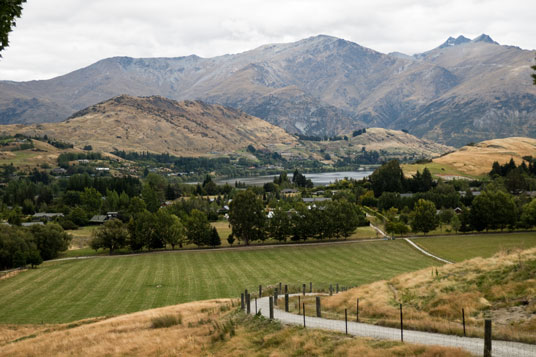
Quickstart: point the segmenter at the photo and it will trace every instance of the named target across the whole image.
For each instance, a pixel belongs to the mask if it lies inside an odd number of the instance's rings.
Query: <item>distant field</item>
[[[460,176],[465,177],[469,179],[474,179],[479,177],[460,170],[459,170],[452,166],[447,164],[433,162],[430,163],[420,164],[403,164],[402,167],[404,174],[409,177],[413,175],[418,171],[423,172],[424,168],[428,168],[428,169],[433,176]]]
[[[432,238],[416,238],[411,240],[426,250],[442,258],[455,262],[457,262],[476,257],[480,257],[487,258],[502,250],[515,249],[527,249],[536,246],[536,232],[532,233],[502,234],[451,236]]]
[[[327,288],[330,282],[348,286],[358,285],[392,277],[401,273],[440,264],[433,259],[423,256],[403,241],[381,241],[327,246],[311,246],[218,251],[161,253],[107,258],[107,257],[46,263],[37,269],[23,272],[12,278],[0,281],[0,323],[52,323],[73,321],[83,318],[126,313],[190,301],[221,297],[236,297],[244,287],[256,292],[258,284],[269,285],[281,282],[295,286],[312,281],[315,287]]]

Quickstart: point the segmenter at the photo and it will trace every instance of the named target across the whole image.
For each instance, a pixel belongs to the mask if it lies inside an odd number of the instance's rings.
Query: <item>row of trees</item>
[[[145,249],[149,250],[163,248],[170,244],[173,250],[177,246],[182,247],[186,244],[194,244],[198,246],[218,246],[222,244],[217,230],[211,226],[205,213],[194,208],[188,215],[183,214],[182,219],[163,207],[153,214],[142,206],[138,212],[134,212],[127,224],[118,219],[112,219],[106,222],[96,230],[90,244],[93,249],[109,249],[111,255],[118,249],[127,247],[134,251]]]
[[[294,204],[291,208],[280,206],[273,210],[271,216],[267,216],[263,203],[251,189],[237,193],[230,205],[229,219],[232,229],[232,235],[247,245],[254,241],[262,241],[268,238],[272,238],[279,241],[285,241],[289,238],[294,241],[305,240],[309,238],[319,239],[336,238],[348,238],[358,226],[368,224],[365,215],[357,205],[346,200],[326,201],[308,206],[303,203]]]
[[[69,234],[65,233],[61,226],[52,223],[45,225],[36,225],[29,228],[15,227],[2,225],[0,231],[0,270],[23,267],[29,264],[33,267],[42,263],[41,261],[56,258],[61,251],[65,251],[68,247],[72,238]]]

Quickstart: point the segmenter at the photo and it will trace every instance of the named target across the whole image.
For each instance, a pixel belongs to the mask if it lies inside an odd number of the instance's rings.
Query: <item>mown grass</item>
[[[431,253],[440,257],[454,262],[458,262],[476,257],[489,258],[498,252],[503,250],[526,249],[536,246],[536,232],[532,233],[498,234],[476,235],[455,235],[442,237],[420,238],[411,239],[417,244]]]
[[[314,288],[326,288],[331,283],[338,283],[342,286],[352,286],[390,278],[401,273],[440,264],[434,260],[424,256],[403,241],[382,241],[328,246],[310,246],[218,251],[162,253],[51,262],[34,269],[23,272],[12,278],[0,281],[0,323],[54,323],[78,320],[83,318],[127,313],[184,302],[223,297],[237,297],[245,288],[255,292],[260,284],[266,286],[282,282],[291,286],[299,286],[303,283],[313,282]]]

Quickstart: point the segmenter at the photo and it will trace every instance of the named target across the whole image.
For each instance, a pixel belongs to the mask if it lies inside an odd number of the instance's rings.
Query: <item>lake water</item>
[[[346,178],[358,180],[369,176],[374,171],[343,171],[341,172],[310,173],[303,174],[309,179],[317,186],[324,185]],[[244,177],[220,180],[214,181],[219,184],[223,184],[227,183],[233,186],[236,181],[250,185],[254,185],[259,186],[269,182],[273,182],[274,177],[279,175],[267,175],[265,176],[258,176]],[[291,180],[292,177],[292,172],[289,172],[288,175]]]

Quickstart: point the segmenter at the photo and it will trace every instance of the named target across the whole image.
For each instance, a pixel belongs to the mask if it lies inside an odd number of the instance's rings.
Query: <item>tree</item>
[[[27,263],[30,264],[32,269],[41,264],[42,264],[43,260],[43,258],[41,257],[37,248],[34,248],[29,251],[27,258]]]
[[[210,244],[211,237],[212,233],[212,228],[205,213],[196,209],[193,209],[190,214],[187,218],[185,223],[186,229],[186,235],[189,242],[197,245],[202,246]]]
[[[156,234],[174,249],[177,244],[182,247],[185,241],[186,236],[186,232],[184,226],[176,215],[171,214],[168,210],[164,209],[160,209],[155,215],[156,223]]]
[[[436,228],[438,224],[438,219],[436,213],[436,208],[433,202],[423,199],[419,199],[415,205],[411,225],[412,229],[415,233],[420,231],[426,234],[430,231]]]
[[[405,187],[405,180],[403,172],[399,164],[398,160],[391,160],[374,171],[370,177],[370,179],[375,196],[378,197],[384,192],[403,192]]]
[[[57,257],[59,252],[67,250],[73,237],[65,232],[59,224],[54,223],[50,223],[45,225],[35,225],[30,228],[30,230],[34,238],[34,241],[40,253],[40,256],[45,260],[53,259]]]
[[[142,195],[143,200],[146,204],[147,210],[153,213],[157,211],[160,208],[162,200],[159,198],[159,194],[158,193],[151,185],[147,184],[146,183],[143,187],[141,195]]]
[[[263,202],[257,198],[255,194],[252,190],[248,189],[237,194],[230,204],[229,217],[229,221],[232,227],[233,235],[242,240],[248,245],[250,241],[260,240],[264,240],[265,236],[265,224],[266,220]]]
[[[15,18],[20,18],[22,11],[22,3],[26,3],[26,0],[10,0],[8,1],[2,1],[0,4],[0,52],[4,50],[9,44],[9,40],[8,35],[16,25]]]
[[[129,238],[128,243],[132,250],[138,251],[145,247],[150,248],[161,248],[163,245],[163,241],[155,235],[156,227],[154,215],[145,210],[134,215],[130,220],[128,224]]]
[[[346,239],[354,232],[357,227],[361,225],[363,220],[366,220],[365,215],[356,205],[345,200],[331,202],[326,208],[328,212],[328,216],[331,221],[331,225],[333,226],[332,233],[336,238],[342,237]]]
[[[533,79],[533,84],[536,85],[536,73],[535,73],[531,74],[531,75]],[[534,65],[532,66],[531,67],[535,72],[536,70],[536,65]]]
[[[488,191],[486,190],[474,199],[472,205],[470,213],[470,221],[473,228],[479,231],[498,228],[503,229],[507,226],[511,227],[515,225],[517,217],[517,207],[514,201],[510,195],[501,191]]]
[[[221,240],[217,230],[215,226],[214,228],[213,226],[210,241],[210,245],[213,247],[220,246],[221,244]]]
[[[100,227],[93,232],[93,238],[90,244],[93,249],[97,250],[100,248],[105,248],[109,249],[110,256],[114,251],[114,250],[122,248],[125,246],[128,240],[129,234],[128,230],[121,220],[116,219],[112,219],[107,221]]]
[[[536,226],[536,199],[533,199],[530,203],[526,204],[523,208],[523,212],[521,216],[521,222],[528,227],[532,227]]]
[[[456,214],[451,218],[451,219],[450,223],[453,230],[454,229],[457,234],[461,227],[461,221]]]
[[[268,235],[272,238],[278,241],[283,242],[287,240],[291,233],[290,219],[287,212],[280,207],[278,207],[272,211],[272,216],[267,220],[267,224],[266,226]]]
[[[95,188],[91,187],[86,187],[80,196],[81,205],[86,211],[90,215],[94,215],[99,213],[102,205],[102,196]]]
[[[235,239],[232,233],[228,235],[227,242],[232,246],[235,240]]]
[[[396,233],[397,234],[401,235],[406,234],[410,231],[407,225],[402,222],[390,221],[385,224],[385,227],[386,231],[394,237]]]

